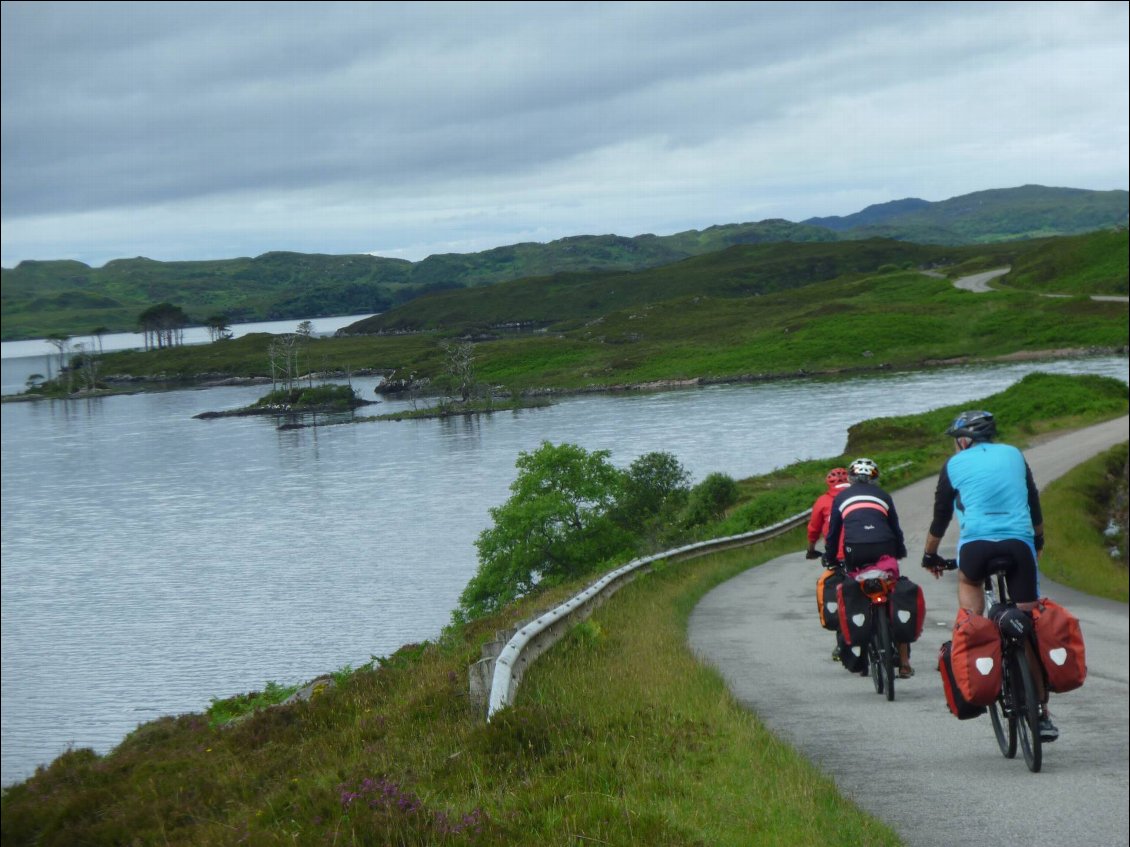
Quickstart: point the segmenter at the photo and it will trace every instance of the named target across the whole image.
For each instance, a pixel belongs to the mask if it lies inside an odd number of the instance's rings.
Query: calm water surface
[[[608,450],[619,467],[655,449],[674,453],[697,481],[714,470],[742,479],[802,459],[840,454],[849,424],[881,414],[912,413],[994,393],[1033,370],[1101,373],[1127,380],[1127,359],[1112,357],[833,381],[808,380],[628,395],[571,397],[552,407],[470,419],[363,424],[280,431],[268,419],[193,420],[193,414],[247,405],[263,393],[262,387],[227,388],[3,406],[2,439],[2,783],[23,779],[72,745],[106,752],[139,724],[163,715],[204,710],[211,699],[262,689],[266,682],[298,683],[438,635],[476,565],[474,539],[489,523],[488,508],[506,500],[517,454],[546,440]],[[370,398],[375,381],[355,381]],[[369,413],[398,408],[386,402]]]

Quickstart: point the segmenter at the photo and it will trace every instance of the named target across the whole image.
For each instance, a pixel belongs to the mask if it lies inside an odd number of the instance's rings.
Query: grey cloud
[[[655,151],[657,169],[673,165],[681,151],[715,151],[729,144],[734,159],[715,163],[718,181],[762,184],[765,196],[784,196],[765,174],[821,174],[828,188],[909,180],[934,137],[957,135],[965,108],[997,95],[1038,117],[1044,132],[1062,114],[1125,154],[1126,4],[706,3],[87,3],[5,3],[3,7],[3,214],[6,237],[42,218],[133,213],[133,207],[237,207],[258,197],[300,196],[314,204],[402,203],[422,195],[451,199],[492,184],[524,186],[514,204],[558,203],[570,188],[537,181],[617,149]],[[805,121],[829,116],[816,131],[845,136],[858,156],[900,134],[898,121],[935,119],[912,148],[874,152],[887,174],[836,172],[834,139],[809,136]],[[1062,103],[1003,74],[1042,54],[1056,63]],[[1104,114],[1091,101],[1089,72],[1078,57],[1089,51],[1120,70],[1110,87],[1122,99]],[[700,174],[656,174],[664,184],[694,186],[684,203],[708,205],[712,187],[693,183]],[[616,165],[605,164],[609,198],[619,191],[631,209],[636,188],[614,185]],[[851,104],[881,104],[891,115],[869,110],[867,127],[852,124]],[[753,169],[739,154],[743,145],[781,158]],[[687,216],[659,208],[639,228]],[[939,115],[914,100],[937,92]],[[963,91],[958,80],[974,80],[988,90]],[[855,209],[810,208],[810,214],[847,213]],[[953,161],[952,151],[938,150],[932,161]]]

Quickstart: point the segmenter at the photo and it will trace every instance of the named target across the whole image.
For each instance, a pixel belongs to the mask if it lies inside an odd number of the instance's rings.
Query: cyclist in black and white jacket
[[[900,560],[908,555],[893,498],[875,483],[880,473],[876,464],[868,458],[859,458],[848,469],[851,485],[839,493],[833,501],[826,543],[829,558],[834,554],[843,561],[845,568],[850,571],[875,562],[884,554]]]
[[[860,458],[853,462],[847,471],[852,484],[837,495],[833,501],[825,548],[829,559],[841,561],[845,570],[851,572],[878,561],[884,554],[900,560],[908,555],[893,498],[875,483],[880,473],[876,464],[868,458]],[[905,680],[915,674],[909,662],[909,644],[899,643],[897,647],[899,655],[899,676]],[[837,561],[829,561],[834,567]]]

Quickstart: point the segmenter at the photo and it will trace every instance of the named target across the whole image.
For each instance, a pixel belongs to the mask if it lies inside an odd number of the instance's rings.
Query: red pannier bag
[[[1050,692],[1062,693],[1073,690],[1083,685],[1087,672],[1083,637],[1078,619],[1062,606],[1047,598],[1041,598],[1031,612],[1034,623],[1037,650]]]
[[[947,641],[941,645],[938,655],[938,669],[941,675],[944,693],[948,707],[952,714],[960,720],[967,720],[981,716],[987,711],[987,707],[972,704],[965,700],[955,680],[952,662],[952,641]]]
[[[965,609],[960,609],[954,626],[951,653],[952,670],[955,684],[966,702],[978,706],[987,706],[995,701],[1001,689],[1002,680],[1001,667],[1002,660],[1000,631],[995,623],[988,618],[978,615],[974,615]]]
[[[853,578],[847,578],[837,585],[837,597],[840,632],[847,644],[865,648],[871,635],[872,622],[870,598],[863,592],[859,583]]]
[[[825,569],[824,573],[819,578],[817,584],[817,603],[820,623],[823,628],[830,631],[838,631],[839,627],[837,586],[845,579],[842,571],[835,569]]]
[[[900,577],[893,590],[889,600],[892,640],[896,643],[912,643],[918,640],[922,632],[926,613],[924,594],[921,587],[906,577]]]

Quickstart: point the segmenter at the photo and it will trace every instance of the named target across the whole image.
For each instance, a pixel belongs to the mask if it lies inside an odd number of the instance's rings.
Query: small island
[[[352,386],[341,384],[326,384],[317,386],[278,388],[248,406],[229,410],[204,412],[194,415],[194,419],[208,420],[216,418],[258,416],[290,417],[311,416],[307,422],[291,420],[279,427],[289,429],[328,424],[389,421],[466,416],[547,406],[552,404],[545,396],[532,398],[519,396],[499,397],[492,395],[463,399],[439,396],[433,405],[381,415],[359,416],[352,414],[356,409],[381,402],[361,399]],[[318,414],[327,415],[329,419],[317,420]]]
[[[326,384],[317,386],[293,386],[275,389],[249,406],[230,410],[205,412],[192,416],[196,419],[211,419],[225,417],[296,415],[321,413],[334,414],[350,412],[360,407],[374,404],[379,401],[362,400],[351,386],[339,384]]]

